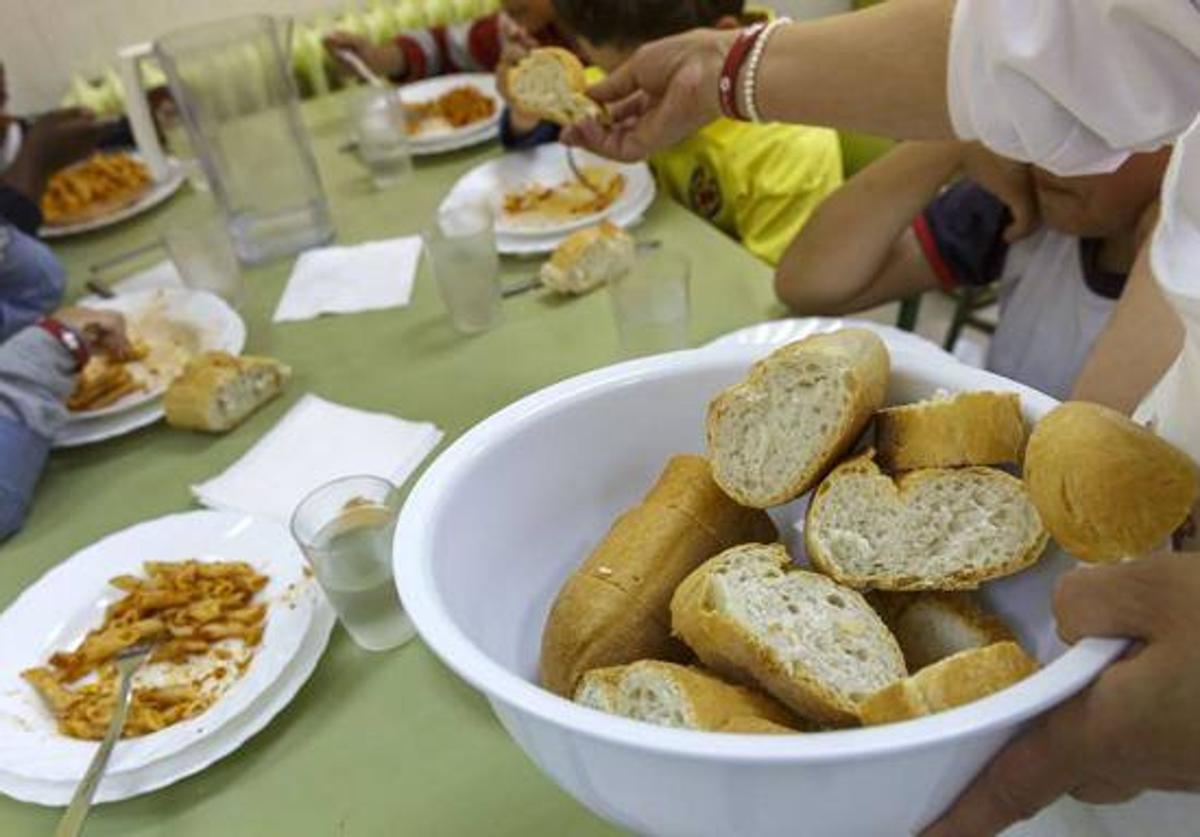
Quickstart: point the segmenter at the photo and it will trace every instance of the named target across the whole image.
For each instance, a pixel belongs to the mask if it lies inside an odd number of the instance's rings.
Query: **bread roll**
[[[1116,411],[1097,405],[1072,401],[1055,409],[1035,426],[1027,447],[1024,476],[1033,499],[1052,536],[1066,551],[1088,562],[1107,562],[1137,556],[1161,547],[1187,517],[1197,498],[1196,464],[1184,453]]]
[[[603,112],[600,106],[583,93],[587,87],[584,69],[578,58],[568,50],[557,47],[541,47],[533,50],[508,71],[508,92],[513,106],[526,113],[566,126],[591,118],[599,118]]]
[[[1013,574],[1034,564],[1044,551],[1048,536],[1023,482],[1004,472],[993,468],[929,469],[908,472],[894,480],[880,471],[870,450],[838,466],[816,491],[807,515],[804,538],[812,564],[839,582],[858,589],[909,590],[971,590],[984,581]]]
[[[290,368],[271,358],[246,356],[236,357],[224,352],[210,352],[192,359],[165,393],[164,402],[167,423],[174,427],[211,432],[224,432],[238,425],[257,409],[278,395],[291,374]]]
[[[1009,641],[961,652],[931,665],[911,677],[888,686],[873,695],[860,706],[863,722],[870,725],[898,722],[951,709],[983,698],[1017,683],[1037,670],[1038,664],[1017,643]]]
[[[712,673],[699,669],[656,660],[642,660],[631,664],[589,671],[582,678],[574,696],[576,702],[606,712],[658,725],[698,730],[757,733],[788,733],[797,731],[787,726],[796,722],[787,710],[774,700],[752,689],[728,684]]]
[[[884,400],[889,374],[889,356],[883,341],[871,331],[850,328],[827,334],[814,335],[780,348],[751,368],[748,378],[718,395],[709,406],[707,420],[708,451],[717,483],[742,505],[764,508],[787,502],[808,491],[853,444]]]
[[[709,668],[732,681],[757,685],[802,717],[821,724],[846,725],[858,722],[858,702],[907,674],[900,648],[878,615],[857,592],[841,586],[822,575],[795,568],[783,546],[752,544],[735,547],[706,562],[680,584],[671,602],[672,628]]]
[[[876,592],[867,597],[896,637],[910,672],[916,672],[940,660],[960,652],[1004,641],[1015,641],[1015,635],[1001,619],[989,611],[969,592],[930,592],[913,594]]]
[[[620,279],[632,271],[635,261],[635,243],[629,235],[610,222],[605,221],[598,225],[572,233],[558,246],[539,272],[539,278],[545,287],[562,294],[584,294],[600,286]]]
[[[892,472],[926,468],[980,465],[1020,464],[1026,435],[1025,425],[1021,413],[1019,396],[1014,393],[980,391],[962,393],[880,410],[875,417],[876,445],[880,466]]]
[[[765,535],[773,540],[777,533],[763,511],[741,509],[715,486],[704,458],[686,455],[673,457],[642,503],[621,515],[600,544],[564,584],[551,609],[543,633],[540,666],[540,680],[549,689],[565,697],[573,694],[580,677],[591,669],[627,663],[642,659],[686,660],[691,654],[670,636],[669,602],[677,585],[688,573],[729,544]]]

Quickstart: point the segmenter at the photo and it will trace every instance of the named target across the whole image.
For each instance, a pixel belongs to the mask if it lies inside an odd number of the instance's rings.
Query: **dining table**
[[[197,508],[189,487],[220,473],[241,456],[308,392],[350,407],[434,423],[445,432],[442,447],[497,410],[549,384],[622,360],[609,299],[603,290],[572,299],[535,291],[504,300],[501,324],[485,333],[466,337],[452,327],[426,264],[419,267],[410,303],[404,307],[276,324],[271,319],[295,259],[244,269],[247,353],[277,357],[295,370],[287,391],[234,431],[218,437],[171,429],[162,422],[105,442],[52,453],[24,528],[0,547],[0,609],[48,570],[98,539],[142,521]],[[601,835],[615,830],[557,787],[511,741],[484,698],[445,667],[419,639],[379,654],[360,650],[338,626],[311,679],[274,721],[235,752],[191,777],[135,798],[95,806],[86,826],[89,837],[104,835],[433,835]],[[357,156],[347,152],[346,104],[343,92],[303,103],[302,110],[335,224],[337,244],[349,244],[421,233],[454,182],[473,167],[504,152],[496,141],[461,151],[415,159],[412,177],[392,188],[377,191]],[[684,252],[690,260],[690,343],[697,347],[728,331],[783,314],[773,294],[770,268],[700,217],[661,193],[635,229],[636,236]],[[158,238],[168,229],[215,211],[205,191],[186,186],[167,203],[118,226],[51,243],[70,275],[68,301],[82,295],[92,266]],[[62,811],[0,797],[0,836],[51,834]],[[504,258],[501,281],[514,284],[536,273],[539,259]]]

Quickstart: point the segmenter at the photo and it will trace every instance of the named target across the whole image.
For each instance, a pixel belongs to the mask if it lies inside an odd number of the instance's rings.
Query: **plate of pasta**
[[[472,146],[492,140],[498,135],[503,106],[494,75],[485,73],[457,73],[436,77],[403,86],[399,95],[406,110],[411,152],[417,156],[439,154]]]
[[[105,228],[141,214],[166,201],[176,193],[186,179],[182,166],[170,159],[167,176],[155,181],[138,153],[121,151],[117,152],[98,152],[87,159],[53,175],[48,183],[41,202],[44,221],[39,236],[49,239],[70,236]]]
[[[133,699],[123,738],[114,751],[108,772],[114,779],[146,771],[232,729],[273,688],[299,655],[316,617],[328,609],[298,549],[283,525],[233,513],[199,511],[164,517],[117,532],[76,553],[33,584],[0,615],[0,721],[0,774],[27,782],[73,782],[82,777],[108,722],[115,680],[112,659],[121,648],[144,640],[154,643],[154,653],[135,678]]]

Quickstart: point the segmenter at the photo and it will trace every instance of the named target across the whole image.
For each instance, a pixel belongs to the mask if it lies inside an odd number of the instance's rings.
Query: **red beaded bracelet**
[[[90,353],[85,343],[78,333],[58,320],[48,317],[39,320],[36,325],[51,335],[74,357],[76,364],[76,371],[82,370],[90,358]]]
[[[725,59],[719,79],[718,87],[720,106],[723,114],[729,118],[745,121],[747,117],[739,106],[737,96],[737,80],[743,65],[758,39],[767,27],[762,22],[741,30]]]

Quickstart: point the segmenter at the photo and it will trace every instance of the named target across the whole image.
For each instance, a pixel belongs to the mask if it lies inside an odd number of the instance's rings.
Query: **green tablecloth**
[[[418,640],[384,655],[361,652],[338,627],[316,673],[288,708],[240,750],[196,776],[140,798],[97,807],[88,822],[90,835],[393,834],[602,834],[612,830],[541,775],[498,725],[484,699],[450,673]],[[296,370],[287,394],[227,437],[207,437],[156,426],[106,443],[53,455],[25,530],[0,548],[0,606],[5,606],[47,569],[98,538],[132,524],[194,507],[187,487],[224,469],[246,451],[306,391],[354,407],[434,422],[446,431],[448,442],[491,412],[541,387],[619,359],[608,299],[603,292],[565,302],[529,293],[504,302],[504,324],[487,334],[465,339],[450,327],[430,276],[422,269],[409,307],[274,326],[269,320],[290,270],[291,260],[247,272],[249,351],[279,357]],[[336,152],[343,137],[343,102],[332,96],[304,106],[341,243],[418,233],[455,179],[499,150],[494,146],[417,161],[415,178],[392,191],[374,192],[353,156]],[[767,268],[711,227],[660,195],[637,234],[687,251],[692,260],[693,340],[697,345],[734,328],[777,314]],[[91,264],[151,239],[160,230],[208,208],[202,196],[185,191],[164,207],[112,230],[56,244],[77,294]],[[0,835],[51,834],[59,812],[0,798]],[[537,262],[505,260],[505,278],[512,282],[536,269]]]

